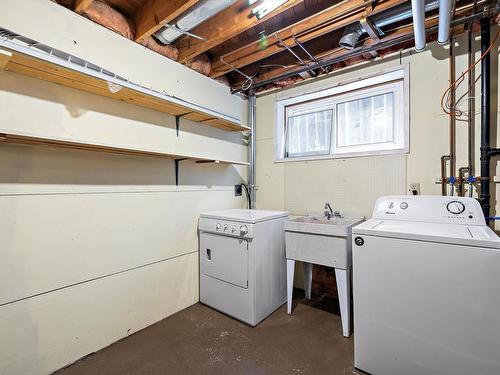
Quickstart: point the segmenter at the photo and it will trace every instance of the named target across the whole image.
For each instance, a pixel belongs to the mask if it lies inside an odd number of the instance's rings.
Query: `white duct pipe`
[[[415,51],[420,52],[424,50],[426,46],[425,21],[425,4],[424,0],[412,0],[412,11],[414,32],[415,46]]]
[[[452,11],[454,0],[440,0],[439,7],[439,16],[438,39],[438,43],[441,45],[445,44],[449,41],[450,35],[450,24],[452,16]]]
[[[171,43],[184,34],[181,31],[188,31],[192,29],[226,8],[236,2],[236,0],[201,0],[198,4],[175,20],[174,24],[175,28],[164,27],[154,34],[155,37],[163,43],[167,44]]]

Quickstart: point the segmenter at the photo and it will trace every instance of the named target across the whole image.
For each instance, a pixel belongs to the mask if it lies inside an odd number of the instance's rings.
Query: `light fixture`
[[[264,0],[263,2],[254,8],[252,10],[253,15],[259,20],[267,15],[276,9],[280,6],[288,1],[289,0]],[[249,5],[255,4],[257,0],[249,0]]]

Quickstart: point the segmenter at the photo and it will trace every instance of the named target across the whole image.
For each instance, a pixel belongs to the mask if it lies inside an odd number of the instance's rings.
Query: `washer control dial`
[[[226,224],[224,224],[223,230],[226,231],[228,230],[228,225]]]
[[[248,232],[248,227],[245,225],[241,225],[240,228],[240,234],[242,235],[246,235]]]
[[[456,215],[463,213],[465,210],[465,206],[462,202],[458,201],[451,201],[446,206],[449,213]]]
[[[221,228],[221,225],[222,224],[218,223],[216,225],[216,229],[218,232]]]
[[[236,225],[232,225],[231,230],[233,234],[236,230]]]

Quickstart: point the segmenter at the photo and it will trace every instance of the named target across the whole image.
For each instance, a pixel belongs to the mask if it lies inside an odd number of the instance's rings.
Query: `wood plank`
[[[240,0],[235,3],[200,25],[191,30],[193,34],[206,38],[208,40],[198,40],[185,36],[180,38],[176,44],[179,50],[179,62],[183,63],[195,57],[253,27],[261,23],[269,20],[303,1],[304,0],[290,0],[259,20],[255,17],[251,15],[251,10],[247,6],[249,0]],[[260,4],[257,1],[256,5]]]
[[[204,122],[209,119],[213,119],[213,116],[197,111],[176,103],[151,95],[136,91],[130,88],[124,87],[116,92],[111,92],[107,81],[88,75],[39,59],[35,58],[19,53],[13,53],[6,51],[0,49],[0,65],[5,59],[5,70],[73,88],[124,102],[142,107],[151,109],[171,115],[181,115],[192,112],[192,120],[214,127],[220,128],[223,123],[225,130],[236,131],[244,131],[249,129],[245,126],[221,119],[216,119],[222,123]]]
[[[74,7],[74,11],[79,14],[83,13],[88,7],[92,4],[93,0],[76,0],[75,3]]]
[[[287,46],[294,46],[293,36],[296,35],[299,42],[303,43],[341,28],[359,20],[363,17],[365,10],[365,1],[361,0],[352,0],[339,3],[301,21],[276,32]],[[254,63],[272,55],[282,52],[283,48],[280,44],[278,39],[274,34],[268,37],[268,45],[266,49],[262,50],[259,45],[259,41],[255,41],[232,52],[224,56],[225,61],[238,68]],[[212,70],[210,76],[214,78],[225,74],[233,69],[220,61],[220,56],[215,56],[213,60]],[[379,13],[405,2],[404,0],[386,0],[378,3],[371,14]]]
[[[378,42],[380,38],[380,36],[377,31],[375,27],[370,20],[366,18],[362,18],[360,21],[361,24],[366,31],[372,39],[376,42]]]
[[[135,38],[136,42],[141,42],[146,38],[177,17],[199,2],[199,0],[148,0],[140,9],[137,13],[135,20],[136,37]]]

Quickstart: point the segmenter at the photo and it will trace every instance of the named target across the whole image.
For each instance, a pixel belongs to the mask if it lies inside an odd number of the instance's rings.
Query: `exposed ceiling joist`
[[[75,3],[74,7],[74,11],[79,14],[83,13],[88,7],[92,4],[93,0],[76,0]]]
[[[341,47],[337,47],[317,55],[316,58],[322,62],[320,65],[337,64],[348,59],[359,59],[359,61],[365,61],[362,56],[373,51],[384,51],[391,48],[391,46],[400,46],[405,43],[413,42],[413,25],[408,25],[399,28],[376,41],[370,38],[363,45],[352,50],[347,50]],[[254,80],[253,87],[256,88],[264,86],[277,80],[293,76],[304,70],[304,66],[297,66],[293,68],[287,67],[281,67],[260,73],[258,79]],[[425,22],[425,26],[428,32],[435,34],[437,30],[438,20],[438,15],[428,18]],[[456,16],[467,18],[467,12],[470,11],[470,7],[465,7],[457,12]],[[237,89],[233,91],[238,92],[243,81],[237,81],[234,85]]]
[[[247,5],[249,0],[240,0],[202,24],[190,31],[194,34],[199,35],[207,40],[194,40],[188,37],[181,37],[176,44],[179,50],[179,62],[183,63],[234,37],[259,24],[272,18],[286,10],[302,2],[304,0],[290,0],[259,20],[251,14],[250,8]],[[259,5],[258,1],[255,5]]]
[[[268,44],[266,49],[262,50],[259,45],[259,41],[253,42],[230,53],[223,56],[224,60],[233,66],[239,68],[261,60],[274,54],[282,52],[283,48],[280,43],[280,38],[283,42],[290,47],[296,45],[292,37],[297,36],[297,40],[301,43],[303,43],[333,31],[344,27],[359,20],[364,14],[366,4],[372,1],[354,0],[339,3],[293,25],[287,27],[277,32],[279,39],[274,34],[268,37]],[[215,56],[213,62],[210,77],[218,77],[231,71],[233,69],[220,60],[220,56]],[[378,2],[371,14],[375,14],[386,10],[398,5],[407,2],[404,0],[387,0]]]
[[[148,0],[140,9],[136,15],[135,20],[136,35],[135,38],[136,42],[141,42],[165,25],[183,13],[196,4],[200,0]]]

